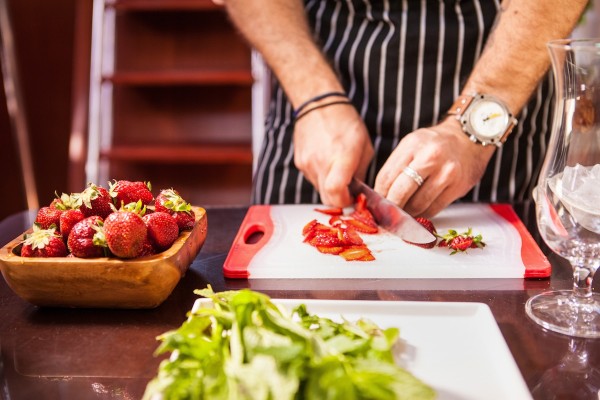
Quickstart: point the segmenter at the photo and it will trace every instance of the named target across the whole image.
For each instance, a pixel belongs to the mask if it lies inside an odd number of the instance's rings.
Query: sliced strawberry
[[[302,230],[302,235],[305,236],[310,232],[314,230],[314,228],[318,223],[319,222],[315,219],[313,219],[304,226]]]
[[[373,227],[377,227],[378,225],[374,217],[370,211],[367,209],[363,209],[365,210],[356,210],[351,213],[350,216],[368,225]]]
[[[428,219],[423,217],[417,217],[416,220],[418,222],[425,227],[428,231],[434,235],[438,234],[437,233],[437,231],[434,225],[431,220]]]
[[[369,234],[373,234],[378,232],[378,228],[377,225],[373,226],[361,220],[354,218],[350,218],[346,220],[347,225],[353,227],[356,231]]]
[[[320,223],[315,220],[313,225],[312,221],[306,225],[303,231],[307,231],[304,233],[305,239],[303,241],[308,242],[318,234],[324,234],[335,235],[332,227]]]
[[[343,209],[340,207],[332,207],[330,208],[315,208],[314,210],[321,213],[332,216],[338,216],[343,215]]]
[[[346,261],[371,261],[375,259],[369,249],[365,246],[349,246],[343,250],[340,254]]]
[[[356,197],[354,203],[354,207],[356,211],[360,212],[364,210],[368,210],[366,203],[367,200],[365,195],[363,193],[359,193]]]
[[[339,216],[335,215],[337,216],[332,216],[328,221],[331,226],[336,227],[346,227],[345,221],[347,218],[343,216]]]
[[[327,254],[332,254],[336,255],[341,253],[345,248],[346,247],[340,246],[316,246],[317,250],[322,253]]]
[[[364,243],[362,239],[355,229],[350,226],[344,229],[340,229],[340,231],[342,235],[341,239],[344,244],[354,246],[359,245],[363,245]]]
[[[338,237],[336,233],[332,232],[318,232],[315,236],[308,241],[308,243],[314,246],[339,246],[344,245]]]

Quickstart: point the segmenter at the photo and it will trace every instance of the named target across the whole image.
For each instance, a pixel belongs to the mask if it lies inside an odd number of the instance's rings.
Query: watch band
[[[451,115],[456,115],[456,119],[459,119],[464,113],[464,112],[475,98],[478,95],[461,95],[456,98],[454,102],[447,113]]]
[[[509,135],[518,122],[510,112],[509,114],[509,122],[504,132],[497,141],[489,142],[480,140],[472,133],[467,131],[467,128],[461,120],[463,116],[473,101],[478,97],[484,98],[487,97],[493,97],[495,101],[502,103],[496,98],[492,96],[488,96],[478,93],[470,95],[464,94],[457,97],[447,113],[450,115],[454,115],[456,119],[460,121],[464,132],[468,135],[470,140],[475,143],[478,143],[484,146],[492,144],[500,148],[507,139]],[[508,110],[508,109],[504,104],[503,106]]]

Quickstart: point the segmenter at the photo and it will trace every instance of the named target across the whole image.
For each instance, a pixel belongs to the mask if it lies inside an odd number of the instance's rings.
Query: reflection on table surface
[[[553,267],[552,277],[548,279],[394,280],[262,280],[258,282],[243,280],[231,280],[223,277],[222,266],[247,208],[207,208],[209,234],[201,251],[170,297],[159,308],[148,310],[101,310],[37,308],[17,297],[6,284],[4,280],[0,280],[0,385],[3,396],[10,400],[33,399],[140,399],[147,383],[156,373],[161,358],[153,355],[158,343],[155,336],[181,325],[197,297],[192,290],[210,285],[217,291],[249,287],[263,292],[274,298],[367,300],[481,302],[489,306],[516,362],[535,399],[547,398],[547,385],[568,378],[570,383],[596,376],[600,367],[600,340],[578,340],[545,331],[526,317],[523,305],[530,296],[545,290],[571,288],[571,274],[569,266],[540,243]],[[32,222],[31,213],[24,212],[12,216],[0,222],[0,244],[3,245],[21,234]],[[538,242],[533,211],[528,204],[514,208]],[[577,374],[575,361],[583,354],[590,375]],[[596,278],[593,290],[600,291],[600,285]]]

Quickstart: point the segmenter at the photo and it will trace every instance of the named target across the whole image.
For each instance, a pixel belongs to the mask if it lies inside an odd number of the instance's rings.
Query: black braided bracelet
[[[297,118],[298,116],[302,111],[304,109],[310,104],[329,97],[343,97],[347,98],[346,94],[342,92],[328,92],[314,97],[308,100],[301,104],[298,108],[293,111],[293,118]]]
[[[337,105],[342,104],[352,105],[352,103],[348,100],[342,100],[338,101],[335,101],[315,106],[307,110],[294,118],[297,123],[298,120],[314,110],[326,107],[333,105]]]

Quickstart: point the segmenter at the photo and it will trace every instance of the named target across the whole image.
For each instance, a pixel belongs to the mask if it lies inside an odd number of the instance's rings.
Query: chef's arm
[[[316,44],[309,28],[304,10],[302,0],[221,0],[225,5],[229,15],[233,22],[253,47],[259,51],[280,82],[292,104],[296,108],[303,102],[325,92],[343,92],[343,89],[335,73]]]
[[[542,1],[520,0],[503,0],[497,24],[492,32],[481,56],[462,91],[466,95],[475,93],[492,94],[505,102],[514,115],[517,115],[527,102],[538,83],[549,67],[550,59],[546,44],[549,40],[566,38],[571,32],[585,8],[588,0],[546,0]]]

